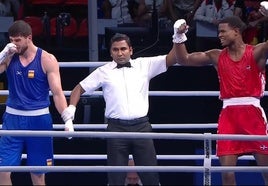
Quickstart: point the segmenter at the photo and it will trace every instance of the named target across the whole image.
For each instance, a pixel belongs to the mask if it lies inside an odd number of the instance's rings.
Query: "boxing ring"
[[[143,133],[129,132],[125,133],[121,132],[105,132],[106,124],[74,124],[75,132],[69,132],[63,131],[64,127],[64,124],[53,124],[54,131],[22,131],[16,130],[8,131],[0,130],[0,136],[50,136],[56,138],[65,138],[72,137],[73,139],[82,138],[97,138],[95,139],[117,138],[140,139],[177,140],[203,141],[203,154],[195,155],[190,154],[182,155],[157,155],[157,160],[173,160],[171,161],[197,160],[201,161],[203,165],[187,166],[106,166],[86,166],[88,165],[82,166],[56,166],[6,166],[0,167],[0,171],[23,172],[35,171],[56,172],[125,172],[129,171],[148,172],[159,172],[177,173],[181,172],[198,173],[202,173],[202,182],[198,185],[212,185],[212,173],[218,173],[227,171],[244,172],[257,172],[268,171],[268,167],[252,166],[224,166],[214,165],[213,161],[218,160],[218,159],[213,152],[213,142],[217,140],[244,140],[248,141],[261,140],[268,140],[268,136],[258,135],[246,136],[248,135],[220,135],[208,132],[202,133],[188,133],[178,132],[174,133],[170,132],[160,133],[161,132]],[[205,131],[208,129],[217,129],[217,123],[200,123],[190,124],[186,123],[174,124],[152,124],[152,128],[160,130],[165,129],[175,129],[179,130],[188,129],[201,129]],[[150,91],[149,96],[218,96],[220,92],[216,91]],[[106,160],[106,154],[54,154],[55,160]],[[97,67],[106,63],[107,62],[60,62],[60,67],[83,67],[87,68],[92,67]],[[244,156],[239,157],[239,160],[254,160],[253,156],[244,155]],[[8,91],[5,90],[0,91],[0,95],[8,95]],[[102,96],[102,91],[96,91],[92,94],[95,95]],[[71,91],[63,91],[66,96],[70,95]],[[27,155],[23,153],[22,158],[26,159]],[[265,96],[267,96],[268,92],[265,92]],[[86,93],[82,96],[88,96]]]

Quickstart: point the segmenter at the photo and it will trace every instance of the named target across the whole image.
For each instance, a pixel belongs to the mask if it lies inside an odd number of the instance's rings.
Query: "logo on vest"
[[[52,159],[48,159],[46,160],[47,162],[47,166],[52,166]]]
[[[22,72],[20,71],[16,71],[16,75],[22,75]]]
[[[28,73],[28,78],[34,78],[34,70],[29,70]]]
[[[267,150],[268,148],[267,146],[262,144],[260,147],[261,150]]]

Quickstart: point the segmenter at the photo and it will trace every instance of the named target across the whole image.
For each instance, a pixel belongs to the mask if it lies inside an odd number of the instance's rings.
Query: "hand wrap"
[[[186,41],[187,39],[185,32],[186,34],[188,30],[187,28],[186,21],[184,19],[180,19],[175,22],[173,28],[174,26],[174,33],[172,37],[173,39],[173,43],[182,43]],[[185,25],[185,29],[181,28],[180,27],[182,26]]]
[[[71,119],[70,119],[66,121],[65,124],[65,130],[67,130],[71,132],[75,131],[74,130],[73,123]]]
[[[70,105],[66,108],[65,108],[61,114],[61,116],[63,120],[65,123],[69,120],[71,119],[72,120],[74,119],[75,111],[76,111],[76,107],[74,105]]]
[[[12,56],[15,52],[16,54],[17,49],[15,44],[11,43],[8,43],[5,47],[0,53],[0,64],[8,57]]]
[[[61,114],[61,116],[63,120],[65,123],[65,131],[74,132],[74,130],[73,121],[76,109],[77,108],[73,105],[70,105],[66,108],[65,108]],[[68,137],[68,139],[72,139],[72,137]]]
[[[73,123],[71,119],[70,119],[66,121],[65,124],[65,131],[74,132],[74,128]],[[68,139],[72,139],[72,137],[68,137]]]

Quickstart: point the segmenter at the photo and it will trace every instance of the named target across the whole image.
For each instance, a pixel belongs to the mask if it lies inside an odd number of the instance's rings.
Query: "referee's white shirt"
[[[129,68],[125,67],[120,69],[116,68],[117,63],[113,61],[99,67],[90,74],[83,80],[79,83],[82,87],[88,94],[92,94],[96,90],[102,86],[103,96],[106,102],[105,117],[108,118],[129,120],[146,116],[148,112],[149,104],[148,96],[149,92],[149,83],[152,78],[167,70],[166,63],[166,55],[160,55],[162,56],[146,57],[142,57],[135,59],[130,59],[131,67]]]

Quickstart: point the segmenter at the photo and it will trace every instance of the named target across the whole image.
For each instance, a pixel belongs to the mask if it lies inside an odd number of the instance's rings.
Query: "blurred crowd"
[[[216,27],[220,20],[228,16],[234,15],[238,16],[247,24],[247,28],[244,34],[244,39],[246,43],[252,44],[256,44],[267,39],[267,18],[260,14],[258,10],[260,5],[261,0],[104,0],[101,7],[104,14],[104,18],[110,18],[117,19],[119,26],[129,25],[140,26],[151,26],[154,13],[155,11],[158,18],[160,27],[166,27],[172,25],[178,19],[185,19],[188,25],[191,25],[193,30],[197,21],[206,22]]]

